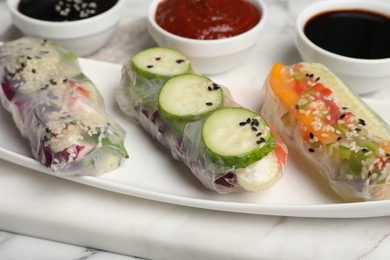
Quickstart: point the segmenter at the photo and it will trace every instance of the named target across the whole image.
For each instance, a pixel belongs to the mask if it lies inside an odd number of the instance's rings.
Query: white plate
[[[116,170],[99,177],[86,176],[65,178],[73,181],[111,191],[148,199],[175,204],[208,209],[235,212],[269,215],[309,217],[348,217],[352,218],[390,215],[390,201],[381,201],[354,203],[344,203],[325,183],[311,167],[307,165],[297,154],[290,153],[289,161],[285,175],[282,180],[269,190],[257,193],[237,193],[222,195],[208,190],[202,186],[185,165],[171,158],[170,152],[153,140],[139,127],[128,120],[119,110],[114,101],[113,95],[121,76],[121,66],[118,65],[82,59],[81,64],[85,73],[95,82],[105,98],[108,109],[113,116],[128,131],[125,144],[130,156],[123,166]],[[9,114],[1,108],[0,113],[0,158],[4,159],[29,168],[46,173],[51,174],[49,170],[42,166],[31,157],[29,147],[25,140],[21,138]],[[256,96],[260,94],[260,89],[247,88],[236,85],[230,87],[233,93],[242,104],[251,107],[255,106]],[[390,116],[388,112],[390,108],[389,104],[381,101],[367,100],[369,104],[390,123]]]

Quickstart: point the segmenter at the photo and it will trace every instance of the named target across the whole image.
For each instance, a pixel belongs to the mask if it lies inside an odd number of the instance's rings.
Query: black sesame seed
[[[314,74],[309,74],[310,79],[311,78],[314,77]]]
[[[63,79],[63,83],[66,83],[68,80],[69,79]]]
[[[309,77],[309,73],[306,73],[305,76],[308,77]]]
[[[48,88],[49,86],[47,83],[45,86],[40,89],[43,90],[44,90]]]
[[[365,148],[363,148],[362,151],[364,153],[368,153],[369,151],[369,149]]]
[[[343,110],[348,110],[348,107],[342,107]]]
[[[390,153],[386,153],[385,156],[390,157]]]
[[[314,134],[311,132],[309,133],[310,139],[313,139],[314,138]]]
[[[261,138],[255,143],[260,144],[265,142],[267,141],[263,138]]]
[[[343,138],[341,136],[337,138],[337,141],[339,141]]]
[[[318,77],[317,76],[316,81],[319,81],[320,79],[320,77]]]
[[[153,68],[155,66],[151,65],[147,65],[147,68]]]
[[[211,91],[212,91],[212,89],[209,85],[208,87],[208,90]]]
[[[257,132],[257,128],[253,126],[252,125],[251,130]]]
[[[359,119],[359,124],[360,124],[364,126],[366,125],[365,120],[361,119]]]
[[[247,118],[246,122],[248,125],[251,121],[251,119],[249,118]]]
[[[248,123],[244,122],[240,122],[239,124],[240,126],[244,126]]]
[[[184,62],[186,60],[181,59],[176,60],[176,64],[177,62],[179,64]]]
[[[295,106],[296,109],[299,109],[299,105],[297,103]]]
[[[36,70],[34,69],[31,70],[32,73],[36,73]]]
[[[161,57],[156,57],[155,60],[157,61],[161,60]]]
[[[346,117],[346,114],[341,114],[339,118],[342,119]]]
[[[251,123],[252,126],[259,126],[259,121],[257,119],[253,119]]]
[[[207,107],[208,106],[212,106],[214,104],[211,102],[206,102]]]
[[[360,132],[362,130],[359,128],[355,128],[356,133],[357,132]]]
[[[262,135],[262,132],[258,132],[256,135],[256,137],[258,137]]]
[[[316,151],[312,148],[310,148],[307,150],[311,153],[314,153]]]

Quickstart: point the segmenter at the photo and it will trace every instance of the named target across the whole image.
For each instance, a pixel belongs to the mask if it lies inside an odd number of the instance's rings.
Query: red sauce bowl
[[[250,54],[252,50],[258,43],[264,31],[268,15],[266,6],[263,0],[246,0],[255,6],[255,11],[257,11],[260,18],[251,28],[231,37],[214,39],[196,39],[180,36],[168,31],[160,26],[156,20],[156,13],[159,5],[167,0],[152,0],[148,13],[148,21],[147,25],[149,34],[159,46],[176,49],[181,51],[189,57],[196,71],[207,75],[221,73],[232,69],[240,65]],[[188,30],[192,30],[192,32],[196,30],[188,24]]]

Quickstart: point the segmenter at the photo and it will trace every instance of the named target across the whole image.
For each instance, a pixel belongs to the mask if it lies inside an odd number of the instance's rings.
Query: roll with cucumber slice
[[[164,123],[161,122],[157,106],[159,93],[163,84],[173,76],[191,72],[191,64],[188,57],[181,52],[173,49],[158,47],[148,48],[135,54],[122,68],[122,75],[120,84],[116,91],[115,97],[120,109],[134,121],[141,124],[150,134],[160,142],[165,144],[166,141],[177,143],[173,135],[169,135],[173,138],[167,138],[168,133],[165,130],[165,136],[161,136],[164,129]]]
[[[315,166],[334,191],[347,201],[361,201],[385,199],[390,199],[390,126],[378,115],[357,95],[352,91],[334,74],[323,65],[314,63],[299,63],[289,66],[277,63],[273,66],[263,89],[261,114],[283,135],[288,145],[295,148],[309,161]]]
[[[270,187],[282,176],[287,158],[287,148],[280,138],[268,124],[257,114],[235,103],[228,89],[214,82],[210,78],[191,72],[188,58],[174,50],[163,48],[152,48],[136,54],[124,68],[124,73],[116,97],[119,105],[125,113],[129,115],[143,126],[152,136],[169,149],[174,158],[184,162],[205,187],[220,193],[226,193],[236,191],[259,191]],[[154,68],[160,64],[155,57],[164,57],[165,62],[162,69]]]

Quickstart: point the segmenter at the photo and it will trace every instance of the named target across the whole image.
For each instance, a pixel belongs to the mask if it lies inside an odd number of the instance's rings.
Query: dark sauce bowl
[[[69,21],[49,21],[33,18],[21,13],[18,9],[18,7],[20,0],[7,0],[8,7],[10,11],[13,24],[26,36],[48,39],[56,42],[66,49],[73,51],[80,56],[84,56],[93,53],[102,47],[112,36],[116,29],[117,25],[123,14],[124,7],[126,0],[119,0],[111,8],[106,11],[94,16],[79,20]]]
[[[390,87],[390,5],[381,2],[357,0],[330,0],[313,3],[302,10],[297,16],[295,31],[295,43],[303,61],[321,63],[331,70],[345,83],[358,94],[363,95],[378,91]]]

